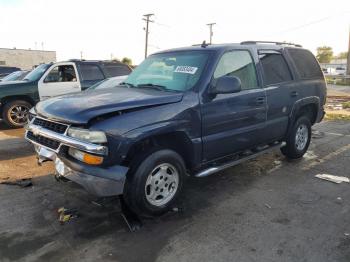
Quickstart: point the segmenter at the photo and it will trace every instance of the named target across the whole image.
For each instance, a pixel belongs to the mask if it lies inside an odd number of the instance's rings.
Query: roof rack
[[[268,41],[244,41],[240,43],[241,45],[248,44],[253,44],[264,43],[268,44],[285,45],[298,47],[302,47],[301,45],[293,43],[284,42]]]

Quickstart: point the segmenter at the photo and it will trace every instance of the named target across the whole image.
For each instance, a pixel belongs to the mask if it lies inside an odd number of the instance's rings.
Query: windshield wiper
[[[120,84],[119,82],[119,85],[123,85],[128,87],[129,88],[131,87],[135,87],[133,84],[125,82],[121,82]]]
[[[161,91],[168,90],[170,90],[165,87],[167,86],[153,84],[151,83],[146,83],[144,84],[139,84],[135,87],[142,88],[148,88],[155,89]]]

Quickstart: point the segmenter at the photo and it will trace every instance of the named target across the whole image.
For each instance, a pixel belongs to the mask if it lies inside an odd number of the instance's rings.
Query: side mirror
[[[222,76],[215,80],[209,91],[210,94],[221,94],[236,93],[241,91],[241,82],[239,78],[234,76]]]

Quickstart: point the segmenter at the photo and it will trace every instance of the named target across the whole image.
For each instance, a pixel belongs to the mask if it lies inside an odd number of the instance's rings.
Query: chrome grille
[[[33,122],[33,124],[44,128],[55,132],[60,134],[64,134],[68,127],[67,125],[62,124],[46,120],[45,120],[41,118],[36,117]]]
[[[57,150],[59,147],[60,143],[56,141],[45,137],[40,135],[36,136],[31,131],[27,131],[27,138],[41,145],[45,146],[54,150]]]

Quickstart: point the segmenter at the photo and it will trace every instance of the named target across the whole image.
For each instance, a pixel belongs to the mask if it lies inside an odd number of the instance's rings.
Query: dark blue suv
[[[30,116],[31,121],[27,127],[26,138],[34,144],[39,156],[39,161],[54,160],[57,174],[78,183],[90,192],[100,196],[122,195],[130,209],[138,214],[146,216],[158,215],[168,210],[173,204],[180,192],[186,175],[201,177],[209,175],[275,148],[281,148],[282,153],[289,158],[301,158],[307,150],[310,142],[312,125],[323,120],[326,95],[326,83],[319,65],[312,53],[296,45],[284,43],[273,43],[249,41],[236,44],[214,45],[205,44],[184,48],[168,50],[151,55],[137,67],[122,84],[116,87],[57,97],[38,103]]]

